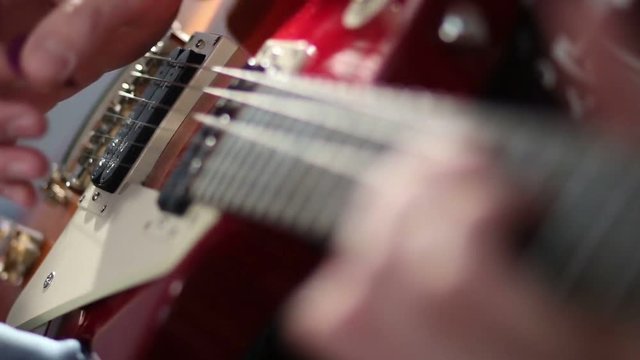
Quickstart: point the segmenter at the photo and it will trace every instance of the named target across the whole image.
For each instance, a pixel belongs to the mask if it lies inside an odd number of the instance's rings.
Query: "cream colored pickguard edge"
[[[131,185],[119,194],[103,194],[95,202],[91,198],[95,188],[90,187],[82,204],[40,267],[22,292],[12,308],[7,320],[9,324],[29,331],[57,317],[98,300],[163,276],[170,272],[186,255],[219,218],[219,214],[212,208],[192,206],[186,215],[179,217],[161,212],[156,203],[159,192],[139,185]],[[55,271],[55,277],[50,287],[44,290],[45,277]],[[104,213],[95,210],[103,208],[104,204],[109,205]]]

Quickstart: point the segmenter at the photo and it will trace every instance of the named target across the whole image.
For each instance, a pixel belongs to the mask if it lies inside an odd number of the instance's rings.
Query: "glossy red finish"
[[[267,1],[237,0],[235,7],[228,16],[228,27],[234,38],[238,40],[243,46],[247,50],[252,53],[257,52],[264,42],[274,34],[282,25],[286,21],[298,11],[300,7],[305,4],[306,0],[289,0]]]
[[[274,230],[227,216],[208,234],[175,271],[166,277],[122,295],[101,301],[65,316],[58,330],[52,328],[48,335],[57,338],[77,338],[86,342],[103,359],[219,359],[242,358],[251,344],[270,322],[290,293],[314,267],[323,253],[308,243]],[[463,53],[446,49],[436,43],[432,30],[438,27],[445,7],[440,2],[411,0],[396,2],[369,24],[358,30],[347,30],[340,23],[347,0],[312,0],[307,2],[272,36],[281,39],[306,40],[317,48],[317,55],[308,64],[303,72],[320,76],[367,83],[381,81],[434,87],[451,91],[467,93],[480,88],[499,58],[501,41],[506,40],[511,20],[496,20],[494,41],[487,49]],[[506,0],[497,2],[479,1],[489,20],[508,18],[516,2]],[[265,14],[265,18],[273,20],[287,12],[278,6],[278,16]],[[246,41],[250,42],[264,35],[245,34]],[[268,27],[261,22],[256,28],[263,30]]]
[[[371,22],[356,30],[350,30],[342,27],[342,16],[348,2],[340,0],[311,0],[288,22],[275,34],[273,38],[297,40],[304,39],[318,48],[317,55],[311,59],[304,70],[309,74],[349,81],[366,82],[377,81],[407,86],[412,85],[465,94],[481,90],[501,57],[506,43],[511,39],[518,9],[516,1],[475,0],[467,2],[475,4],[479,15],[486,20],[489,32],[489,41],[486,46],[475,48],[462,48],[443,43],[438,36],[438,31],[445,15],[458,1],[410,0],[396,0]]]

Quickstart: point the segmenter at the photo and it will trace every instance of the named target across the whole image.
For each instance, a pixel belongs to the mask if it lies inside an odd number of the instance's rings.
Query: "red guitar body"
[[[322,250],[283,232],[228,216],[222,219],[172,273],[166,277],[114,297],[103,300],[50,322],[46,335],[55,338],[77,338],[103,359],[223,359],[242,358],[277,316],[279,310],[291,293],[313,269],[322,256]],[[510,39],[515,22],[517,9],[516,1],[468,1],[486,22],[490,36],[486,44],[476,47],[459,46],[443,42],[437,34],[446,14],[456,2],[428,0],[392,1],[370,22],[356,30],[347,30],[341,22],[348,0],[312,0],[308,1],[279,1],[267,12],[259,8],[266,5],[249,6],[240,3],[230,19],[230,28],[236,30],[238,38],[253,52],[266,38],[304,40],[317,47],[317,55],[306,64],[302,72],[323,77],[365,83],[390,83],[421,86],[461,94],[472,95],[482,90],[496,65],[501,59],[504,46]],[[232,22],[244,19],[257,19],[250,25],[254,32]]]

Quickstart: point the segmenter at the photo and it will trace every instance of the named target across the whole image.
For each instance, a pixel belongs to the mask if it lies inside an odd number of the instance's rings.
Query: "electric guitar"
[[[329,236],[342,196],[326,196],[329,189],[346,195],[347,172],[330,181],[323,179],[322,168],[341,165],[346,172],[353,162],[330,164],[314,158],[309,149],[322,149],[322,142],[366,149],[356,158],[372,160],[387,144],[369,134],[352,135],[352,129],[337,129],[322,123],[325,110],[329,119],[359,120],[361,131],[367,121],[352,108],[371,108],[366,117],[384,114],[384,107],[373,106],[381,93],[365,90],[373,83],[426,87],[451,93],[471,95],[483,89],[501,58],[515,23],[516,3],[474,2],[453,4],[433,1],[363,1],[313,0],[254,5],[268,9],[255,9],[241,2],[229,19],[235,37],[255,55],[246,65],[276,79],[279,74],[302,74],[363,85],[348,89],[368,96],[362,99],[343,97],[354,104],[338,104],[339,98],[323,98],[296,87],[293,96],[281,96],[291,84],[274,91],[275,82],[261,82],[253,74],[224,67],[236,52],[227,50],[225,59],[215,64],[216,52],[199,51],[199,44],[208,48],[217,41],[197,34],[186,48],[169,54],[149,54],[144,58],[157,61],[158,71],[146,74],[135,66],[124,74],[149,83],[140,94],[117,90],[117,98],[126,98],[127,111],[115,114],[122,122],[107,135],[113,138],[101,145],[89,170],[81,169],[79,177],[92,181],[77,198],[77,209],[15,303],[8,318],[8,323],[53,337],[75,337],[105,359],[237,357],[243,355],[269,326],[286,295],[312,268],[323,253],[315,241],[302,241],[292,234],[303,232],[315,240]],[[242,128],[243,124],[266,124],[267,119],[278,124],[271,134],[268,129]],[[196,115],[205,126],[189,120],[189,113],[212,113],[215,117]],[[229,133],[227,120],[243,129]],[[174,168],[173,163],[181,152],[185,154]],[[339,88],[319,92],[326,97]],[[359,161],[355,173],[369,162]],[[74,183],[65,179],[63,190]],[[293,136],[295,143],[283,147]]]

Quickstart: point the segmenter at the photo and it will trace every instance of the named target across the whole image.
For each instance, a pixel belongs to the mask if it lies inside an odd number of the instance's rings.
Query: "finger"
[[[27,104],[42,114],[44,114],[52,108],[62,99],[68,98],[83,88],[79,86],[71,86],[57,89],[54,91],[48,91],[44,92],[27,86],[18,86],[14,87],[0,88],[0,98],[7,102]]]
[[[46,121],[43,114],[32,107],[25,104],[12,102],[6,102],[0,101],[0,143],[5,143],[14,141],[20,138],[29,138],[41,136],[46,130]]]
[[[69,0],[64,2],[39,24],[30,37],[22,53],[21,62],[25,74],[30,81],[45,87],[51,87],[63,84],[72,78],[78,68],[87,67],[88,62],[103,56],[109,57],[100,61],[97,66],[102,66],[106,63],[113,64],[128,60],[122,59],[123,55],[129,55],[134,47],[139,53],[146,49],[136,49],[143,42],[147,43],[151,39],[155,39],[166,30],[179,6],[180,0],[113,0],[109,1],[97,0]],[[113,35],[128,27],[135,28],[140,34],[130,39],[114,39]],[[122,50],[116,50],[125,44]],[[115,55],[107,55],[115,51]]]
[[[0,146],[0,181],[27,180],[31,180],[39,178],[46,174],[48,166],[47,160],[42,153],[34,149],[22,147],[6,146]]]
[[[356,258],[364,260],[368,258],[383,258],[394,245],[393,242],[373,242],[369,239],[384,239],[392,236],[396,223],[404,223],[400,210],[412,203],[426,191],[431,191],[434,185],[441,187],[456,179],[473,179],[485,173],[491,173],[495,170],[490,152],[480,145],[464,137],[448,141],[436,140],[424,142],[432,145],[427,146],[420,143],[404,150],[391,153],[384,158],[365,175],[365,185],[356,192],[351,200],[343,218],[344,222],[339,226],[336,240],[337,250],[345,254],[354,253]]]
[[[35,190],[33,186],[30,182],[22,181],[14,181],[10,182],[0,182],[0,196],[4,197],[17,204],[21,206],[27,207],[31,207],[36,204],[37,196]]]
[[[17,75],[20,73],[19,66],[19,55],[27,36],[41,19],[54,8],[53,2],[49,0],[30,0],[28,1],[4,0],[0,2],[0,86],[4,86],[18,79]]]

